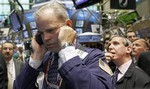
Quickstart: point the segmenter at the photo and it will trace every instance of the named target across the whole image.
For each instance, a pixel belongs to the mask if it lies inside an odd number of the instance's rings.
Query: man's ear
[[[72,27],[72,21],[69,19],[68,18],[65,22],[67,26]]]
[[[150,49],[148,47],[144,49],[147,51]]]
[[[127,46],[127,53],[131,53],[132,51],[132,46]]]

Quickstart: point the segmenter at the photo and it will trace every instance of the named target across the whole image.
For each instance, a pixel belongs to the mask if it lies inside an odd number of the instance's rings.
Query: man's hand
[[[107,62],[110,62],[112,60],[113,56],[113,54],[111,53],[105,53],[105,55]]]
[[[33,60],[42,60],[44,56],[44,55],[47,50],[44,46],[45,45],[39,45],[36,41],[34,36],[32,39],[31,46],[33,51],[31,56]]]
[[[58,38],[60,42],[60,47],[61,47],[67,43],[72,44],[74,43],[76,37],[76,33],[71,27],[67,26],[64,26],[60,28],[60,30]]]

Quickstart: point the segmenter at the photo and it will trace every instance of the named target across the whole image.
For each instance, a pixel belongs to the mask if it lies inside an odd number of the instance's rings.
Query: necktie
[[[52,84],[57,85],[57,81],[58,71],[58,54],[54,54],[54,56],[52,60],[51,59],[51,64],[49,64],[48,77],[47,79],[50,84]],[[51,89],[56,89],[54,88],[48,88]]]
[[[114,89],[115,89],[116,85],[117,79],[119,73],[119,69],[117,67],[112,78],[112,82]]]
[[[8,89],[12,89],[13,85],[12,84],[13,78],[12,80],[13,76],[11,70],[12,72],[11,67],[11,66],[9,62],[7,64],[7,68],[8,80]]]

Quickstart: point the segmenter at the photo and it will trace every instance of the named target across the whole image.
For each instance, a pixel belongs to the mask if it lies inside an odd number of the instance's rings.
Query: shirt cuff
[[[29,62],[29,64],[30,66],[36,69],[41,65],[42,61],[43,60],[33,60],[31,56]]]
[[[60,50],[59,55],[60,59],[59,57],[59,63],[58,61],[59,65],[59,69],[60,68],[62,64],[74,57],[77,56],[77,53],[74,46],[69,46],[67,47],[63,48],[65,49]]]

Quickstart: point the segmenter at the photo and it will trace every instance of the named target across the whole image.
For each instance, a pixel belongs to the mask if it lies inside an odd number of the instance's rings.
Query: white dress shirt
[[[124,76],[132,62],[132,60],[129,60],[129,61],[125,63],[118,68],[119,69],[119,73],[118,75],[117,82],[119,80]]]
[[[8,62],[7,63],[7,70],[8,78],[8,82],[9,86],[8,84],[8,89],[12,89],[14,80],[15,80],[16,76],[14,75],[16,75],[15,71],[15,67],[13,59],[12,59]]]

